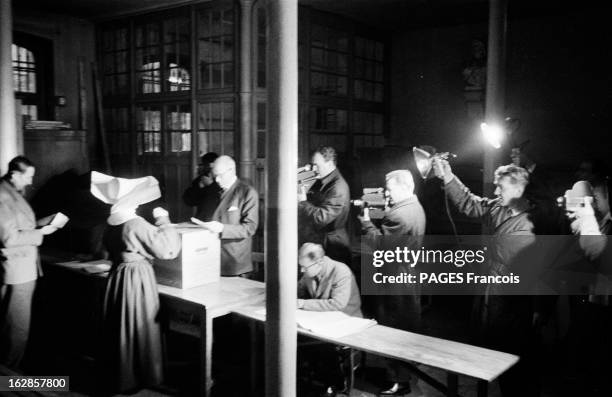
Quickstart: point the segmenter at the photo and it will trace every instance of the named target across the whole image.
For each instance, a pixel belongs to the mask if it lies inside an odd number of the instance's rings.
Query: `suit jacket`
[[[221,275],[226,276],[239,275],[253,270],[252,259],[252,237],[256,232],[258,225],[258,194],[254,188],[238,179],[227,191],[222,194],[220,202],[213,214],[212,220],[225,224],[221,236]]]
[[[349,204],[350,196],[348,184],[337,169],[331,173],[315,182],[308,193],[308,200],[299,203],[299,208],[302,224],[300,229],[302,233],[301,242],[322,242],[328,256],[338,260],[346,261],[350,260],[350,245],[348,233],[346,227],[350,208]],[[305,238],[303,229],[318,235],[319,238]]]
[[[35,280],[41,274],[38,257],[38,246],[43,242],[43,236],[40,230],[36,230],[36,221],[34,213],[30,206],[21,194],[6,180],[0,178],[0,283],[5,284],[19,284]]]
[[[298,284],[298,298],[304,299],[304,304],[303,309],[313,311],[341,311],[351,316],[362,317],[360,294],[355,278],[353,274],[347,265],[333,260],[325,256],[321,262],[322,271],[313,278],[303,275]]]
[[[189,206],[196,206],[196,218],[197,218],[203,221],[210,221],[213,214],[219,203],[222,191],[217,183],[202,187],[199,186],[200,177],[194,179],[191,186],[184,191],[183,198],[184,203]]]

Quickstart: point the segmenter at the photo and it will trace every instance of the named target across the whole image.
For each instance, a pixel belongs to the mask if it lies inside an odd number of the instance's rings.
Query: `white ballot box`
[[[154,268],[158,283],[178,288],[185,289],[219,281],[220,279],[220,240],[216,234],[199,227],[188,227],[180,224],[177,226],[181,239],[181,252],[177,258],[170,260],[165,260],[155,259],[154,264]]]

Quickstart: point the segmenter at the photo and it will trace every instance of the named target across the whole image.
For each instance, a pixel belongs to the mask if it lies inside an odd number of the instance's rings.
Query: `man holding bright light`
[[[511,272],[513,264],[517,257],[535,242],[534,226],[530,218],[531,204],[523,195],[529,180],[529,173],[523,168],[512,164],[499,167],[495,172],[494,182],[496,186],[494,199],[480,197],[474,194],[453,174],[448,161],[438,158],[434,158],[434,169],[435,175],[444,181],[444,189],[450,200],[460,212],[469,217],[481,219],[486,229],[486,234],[493,236],[492,243],[488,250],[490,275],[508,276]],[[532,332],[533,313],[532,300],[527,296],[503,296],[500,291],[489,285],[483,298],[477,304],[483,341],[487,347],[519,355],[521,359],[520,363],[500,377],[500,387],[504,396],[537,395],[537,387],[533,379],[534,371],[529,369],[530,364],[529,351]]]

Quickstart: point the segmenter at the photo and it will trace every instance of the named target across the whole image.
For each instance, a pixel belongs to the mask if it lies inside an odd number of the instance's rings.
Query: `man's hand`
[[[208,222],[204,222],[200,223],[200,225],[214,233],[218,233],[219,234],[223,232],[224,226],[223,224],[217,221],[210,221]]]
[[[298,202],[306,201],[307,200],[307,196],[306,187],[303,185],[302,184],[299,188],[298,197]]]
[[[570,220],[573,220],[570,226],[574,234],[585,235],[600,235],[599,227],[590,198],[585,197],[584,206],[579,208],[575,211],[568,213],[567,215]]]
[[[531,160],[519,147],[515,147],[511,149],[511,153],[510,155],[512,162],[515,166],[519,166],[524,168],[531,173],[536,168],[536,163]]]
[[[358,218],[361,223],[370,221],[371,220],[369,216],[369,208],[367,207],[366,206],[363,210],[363,215],[358,215]]]
[[[304,306],[304,299],[297,299],[297,307],[298,309],[302,309]]]
[[[454,177],[452,170],[448,161],[443,159],[439,157],[433,157],[433,166],[435,175],[439,178],[443,180],[445,184],[449,183]]]

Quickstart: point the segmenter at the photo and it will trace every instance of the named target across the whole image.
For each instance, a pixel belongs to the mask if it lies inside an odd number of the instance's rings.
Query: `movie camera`
[[[593,189],[588,181],[581,180],[575,183],[571,189],[566,191],[563,196],[557,198],[557,205],[562,208],[563,208],[568,212],[573,212],[585,206],[587,202],[593,205]]]
[[[362,212],[366,207],[369,211],[369,217],[372,219],[382,219],[384,216],[384,212],[389,204],[389,200],[385,193],[384,188],[380,187],[378,188],[364,188],[362,197],[360,199],[350,200],[353,206],[361,208]]]

